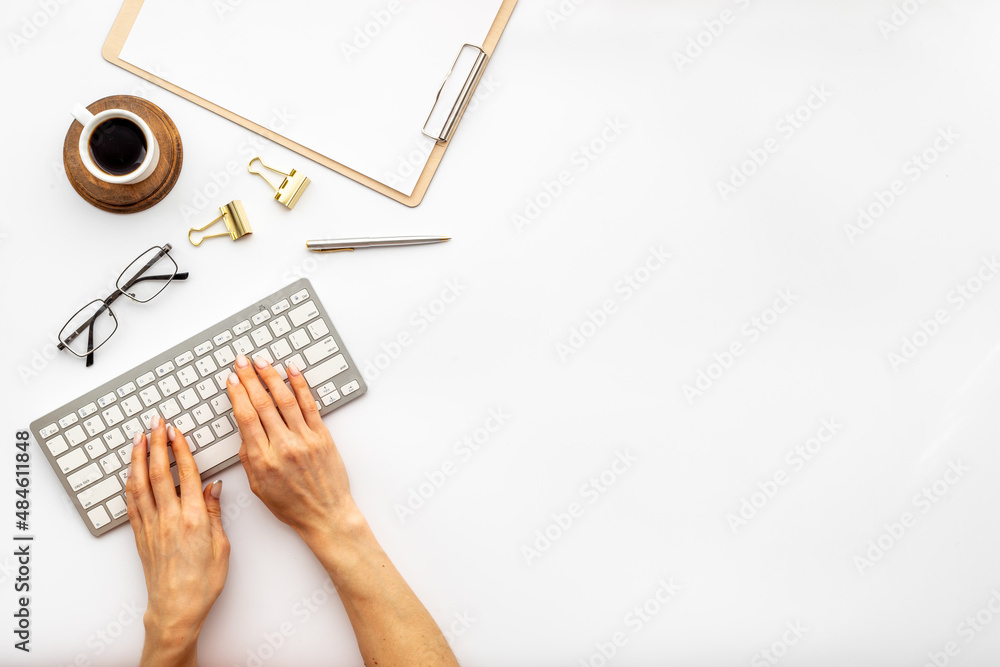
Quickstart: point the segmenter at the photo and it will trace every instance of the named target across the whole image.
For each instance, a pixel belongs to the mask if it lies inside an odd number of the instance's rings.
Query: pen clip
[[[346,248],[324,249],[316,248],[312,247],[307,243],[306,245],[307,249],[313,252],[324,253],[340,252],[349,251],[353,252],[356,249],[352,248]]]

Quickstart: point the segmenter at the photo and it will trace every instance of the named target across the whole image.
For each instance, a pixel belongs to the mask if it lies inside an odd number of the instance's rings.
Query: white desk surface
[[[0,72],[5,93],[0,250],[6,365],[0,462],[0,542],[13,545],[13,438],[31,420],[303,274],[311,279],[357,361],[371,362],[402,333],[411,341],[370,383],[368,395],[326,418],[345,458],[357,499],[385,548],[469,665],[959,665],[994,665],[1000,656],[1000,500],[998,438],[1000,295],[997,203],[999,7],[985,2],[895,3],[916,12],[885,36],[879,22],[893,20],[893,2],[521,2],[423,205],[409,210],[103,62],[99,50],[120,3],[11,0],[4,4]],[[228,583],[204,630],[199,651],[205,665],[358,665],[361,660],[342,606],[323,591],[324,574],[302,545],[252,497],[238,465],[221,474],[233,553]],[[17,652],[6,630],[0,662],[17,665],[133,665],[140,652],[145,588],[129,528],[91,538],[36,447],[32,480],[32,653]],[[170,197],[147,212],[121,218],[92,208],[75,195],[61,169],[61,147],[73,104],[121,92],[146,96],[172,115],[184,139],[184,172]],[[106,293],[122,265],[151,245],[167,242],[190,277],[147,305],[122,304],[120,330],[92,367],[53,349],[51,337],[79,304]],[[302,250],[307,237],[404,234],[453,234],[450,245],[318,257]],[[242,170],[255,149],[272,162],[305,171],[314,183],[292,213],[271,201],[266,184]],[[242,198],[256,230],[249,240],[187,246],[186,229],[213,219],[212,207]],[[395,506],[449,463],[452,473],[404,523]],[[0,611],[9,626],[14,599],[12,546],[0,548]],[[681,68],[674,56],[725,12],[730,22]],[[283,109],[280,86],[260,81],[281,122],[294,123],[295,109]],[[724,201],[718,187],[735,169],[754,173]],[[557,351],[576,327],[592,335],[566,360]],[[618,472],[602,494],[591,485],[621,454]],[[541,205],[520,231],[512,220],[530,198]],[[684,395],[701,371],[715,376],[692,402]],[[671,254],[664,267],[645,273],[650,247]],[[609,299],[614,310],[601,327],[582,326]],[[506,417],[488,438],[477,432],[495,410]],[[471,456],[454,446],[467,436],[484,442]],[[44,22],[17,50],[9,37]],[[452,283],[461,294],[441,309],[436,301]],[[568,184],[552,199],[544,188],[562,174]],[[549,525],[573,508],[576,515],[566,530]],[[350,39],[353,26],[330,31],[334,43]],[[624,276],[647,280],[627,297]],[[858,225],[859,207],[875,217]]]

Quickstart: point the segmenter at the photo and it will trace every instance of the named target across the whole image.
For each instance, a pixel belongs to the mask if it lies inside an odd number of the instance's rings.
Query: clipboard
[[[450,143],[487,64],[510,18],[517,0],[503,0],[498,12],[482,45],[463,45],[451,72],[440,72],[445,79],[438,93],[436,104],[431,108],[423,133],[436,141],[410,195],[399,191],[334,159],[239,115],[210,100],[192,93],[177,85],[122,59],[122,52],[139,15],[145,0],[125,0],[119,12],[102,49],[102,55],[107,61],[303,156],[409,207],[415,207],[422,201]],[[472,53],[472,70],[455,73],[459,64],[469,60],[470,48],[481,51],[481,56]],[[435,137],[431,129],[439,133]]]

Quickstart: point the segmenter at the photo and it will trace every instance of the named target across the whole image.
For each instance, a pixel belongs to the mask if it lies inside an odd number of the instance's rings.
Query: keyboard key
[[[310,387],[314,387],[326,381],[349,368],[343,355],[339,354],[328,360],[308,370],[302,373]]]
[[[288,315],[294,327],[298,327],[304,324],[308,321],[318,316],[319,312],[314,302],[310,301],[290,311]]]
[[[74,412],[64,417],[59,420],[59,424],[61,428],[65,429],[69,427],[78,422],[78,417]]]
[[[131,458],[131,454],[134,446],[130,443],[118,449],[117,453],[122,462],[123,465],[128,466],[130,462]],[[123,478],[123,483],[127,481],[127,480]]]
[[[301,354],[297,354],[285,360],[285,367],[291,364],[295,364],[297,368],[301,371],[305,369],[307,365]]]
[[[69,447],[62,435],[60,435],[46,442],[46,445],[52,455],[53,456],[57,456],[67,451]]]
[[[119,518],[127,513],[127,508],[126,501],[120,496],[116,496],[107,501],[107,508],[111,511],[112,517],[116,519]]]
[[[67,481],[73,490],[77,491],[98,480],[103,476],[97,463],[92,463],[80,471],[71,474],[67,476]]]
[[[161,365],[156,368],[155,371],[156,375],[161,378],[174,371],[175,367],[172,362],[168,361]]]
[[[261,347],[274,339],[266,327],[262,327],[253,331],[251,335],[252,338],[257,347]]]
[[[180,386],[177,380],[174,376],[169,376],[159,382],[158,386],[164,397],[168,397],[180,390]]]
[[[269,364],[273,364],[274,360],[269,350],[265,348],[260,350],[254,356],[255,362],[258,357],[264,358]]]
[[[321,319],[310,323],[307,327],[314,340],[318,340],[329,333],[329,329],[325,321]]]
[[[285,368],[283,364],[277,363],[279,364],[273,364],[273,367],[283,381],[287,381],[287,373]]]
[[[230,331],[226,330],[214,337],[213,341],[216,346],[219,346],[225,344],[233,339],[233,335]]]
[[[103,396],[98,399],[97,403],[100,408],[104,408],[108,406],[117,401],[117,395],[113,392],[109,392]]]
[[[181,409],[176,400],[172,398],[159,405],[160,414],[164,420],[169,420],[180,413]]]
[[[84,464],[89,460],[82,448],[74,450],[58,459],[56,462],[60,469],[64,474],[72,471]]]
[[[108,449],[114,449],[120,446],[126,442],[126,439],[119,428],[115,428],[105,433],[103,437]]]
[[[120,407],[116,405],[106,410],[102,414],[103,418],[108,428],[113,427],[125,420],[125,416]]]
[[[222,393],[211,400],[211,404],[217,415],[220,415],[232,409],[232,405],[228,396],[226,393]]]
[[[309,298],[309,292],[305,289],[303,289],[291,296],[291,302],[293,305],[297,305]]]
[[[198,360],[195,364],[202,377],[207,376],[219,369],[218,368],[213,358],[209,356],[207,356]]]
[[[303,354],[310,364],[315,364],[340,350],[332,336],[331,336],[318,343],[304,350]]]
[[[269,347],[276,359],[281,359],[290,354],[292,350],[286,339],[280,339]]]
[[[106,475],[110,475],[122,467],[122,464],[116,452],[112,452],[112,453],[102,458],[99,462]]]
[[[139,388],[145,387],[156,380],[155,376],[152,372],[148,372],[135,381]]]
[[[209,341],[205,341],[195,347],[194,351],[197,356],[201,356],[205,354],[213,349],[213,344]]]
[[[232,432],[235,429],[227,416],[222,416],[211,423],[211,427],[217,437],[222,437]]]
[[[188,389],[179,395],[178,398],[183,409],[188,410],[201,401],[196,393],[195,389]]]
[[[99,439],[94,439],[87,443],[84,447],[91,459],[96,459],[108,451],[103,441]]]
[[[304,329],[299,329],[288,337],[288,338],[295,350],[299,350],[311,342],[308,335]]]
[[[41,438],[45,439],[57,433],[58,429],[57,424],[53,423],[49,425],[40,429],[39,433]]]
[[[360,389],[359,381],[355,380],[340,388],[344,396],[346,396]]]
[[[254,326],[260,325],[261,324],[271,317],[270,312],[264,310],[260,311],[251,317],[251,320]]]
[[[237,337],[251,330],[252,326],[249,320],[245,320],[233,327],[233,332]]]
[[[107,512],[103,506],[99,506],[87,512],[87,515],[95,529],[99,529],[110,523],[110,518]]]
[[[224,390],[229,376],[233,371],[229,368],[225,368],[214,376],[215,381],[218,386]]]
[[[325,396],[321,399],[323,406],[328,406],[332,404],[341,398],[341,395],[337,391],[333,391],[333,392]]]
[[[143,430],[150,430],[151,426],[151,422],[152,418],[158,414],[156,409],[152,409],[147,411],[140,416],[141,421],[143,425]]]
[[[100,416],[95,415],[84,422],[84,427],[89,435],[92,436],[99,434],[106,428]]]
[[[191,362],[194,358],[194,353],[190,351],[186,351],[176,357],[175,357],[174,361],[177,367],[179,368],[184,365]]]
[[[245,356],[249,354],[253,351],[254,347],[249,338],[250,337],[244,336],[233,342],[233,348],[237,354],[241,354]]]
[[[336,388],[334,382],[328,382],[322,386],[317,389],[318,396],[321,398],[331,393],[335,392]]]
[[[290,307],[289,300],[285,299],[276,304],[271,307],[271,310],[273,314],[277,315],[289,309]]]
[[[203,425],[212,419],[214,415],[208,404],[202,404],[195,409],[192,413],[199,425]]]
[[[159,402],[162,398],[155,386],[150,386],[140,391],[139,395],[145,407],[149,407]]]
[[[239,451],[242,441],[238,431],[227,436],[210,447],[196,453],[193,457],[198,467],[199,472],[203,473],[207,470],[237,455]]]
[[[133,419],[123,424],[122,429],[127,439],[131,440],[136,432],[142,432],[143,430],[142,424],[140,423],[139,419]]]
[[[82,443],[87,437],[82,427],[78,425],[72,428],[65,433],[66,438],[70,445],[71,446],[75,446]],[[90,434],[94,436],[94,433]]]
[[[291,326],[286,317],[282,316],[271,322],[269,326],[276,337],[282,336],[291,330]]]
[[[186,413],[174,419],[173,425],[175,429],[185,435],[187,435],[196,425],[190,414]]]
[[[235,361],[235,354],[230,346],[226,345],[225,347],[217,350],[214,354],[216,360],[221,367],[227,366]]]
[[[127,484],[129,469],[130,471],[130,466],[126,466],[126,468],[118,473],[120,479],[123,487]]]
[[[130,396],[120,404],[125,413],[125,415],[129,417],[133,416],[141,411],[143,406],[136,396]]]
[[[128,382],[120,387],[116,390],[119,397],[123,398],[128,395],[136,391],[136,384],[132,382]]]
[[[95,403],[91,402],[77,411],[80,417],[80,418],[84,419],[96,413],[98,409]]]
[[[122,491],[122,486],[116,475],[105,479],[82,492],[76,496],[85,510],[113,495]]]
[[[189,367],[179,370],[176,376],[181,382],[182,386],[187,387],[198,380],[199,376],[193,368]]]
[[[209,427],[206,426],[199,429],[194,432],[193,437],[199,448],[204,447],[211,443],[215,440],[215,436],[212,433]]]
[[[218,388],[212,378],[207,378],[197,385],[197,389],[200,395],[202,400],[206,400],[218,392]]]

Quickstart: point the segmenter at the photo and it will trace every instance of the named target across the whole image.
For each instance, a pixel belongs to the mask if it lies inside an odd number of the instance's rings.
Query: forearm
[[[337,589],[352,624],[364,662],[368,666],[392,667],[396,665],[458,665],[457,661],[436,623],[396,569],[375,538],[367,523],[358,512],[336,529],[317,530],[303,536],[326,570]]]

